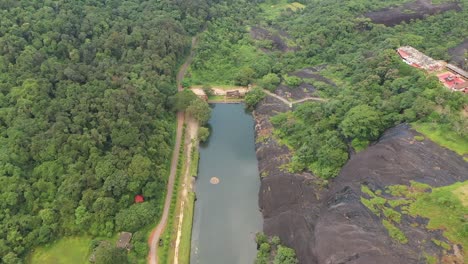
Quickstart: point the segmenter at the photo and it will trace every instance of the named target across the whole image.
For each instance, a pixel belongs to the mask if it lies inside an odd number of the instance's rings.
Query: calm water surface
[[[258,192],[260,184],[254,145],[254,124],[252,116],[244,111],[244,106],[240,104],[216,104],[213,109],[212,116],[209,122],[212,128],[209,143],[200,147],[199,175],[195,186],[197,199],[195,206],[192,240],[191,259],[191,264],[252,264],[256,255],[255,233],[262,230],[262,218],[258,206]],[[216,185],[209,183],[212,177],[218,177],[220,182]]]

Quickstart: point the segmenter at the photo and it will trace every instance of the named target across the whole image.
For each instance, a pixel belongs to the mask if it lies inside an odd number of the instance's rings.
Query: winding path
[[[183,125],[185,120],[184,116],[184,112],[177,112],[177,124],[176,137],[175,144],[172,157],[169,177],[166,194],[163,212],[161,219],[157,226],[152,230],[149,238],[148,243],[150,247],[148,257],[148,264],[158,264],[157,250],[158,244],[161,236],[166,226],[172,197],[174,188],[174,184],[176,175],[183,129]],[[190,53],[184,64],[181,67],[177,75],[177,83],[178,91],[183,91],[182,81],[187,70],[193,58],[194,54],[194,48],[197,42],[197,38],[193,36],[192,40],[192,44]]]
[[[281,101],[287,105],[291,108],[294,106],[292,105],[299,103],[307,101],[312,101],[325,102],[329,100],[323,98],[317,97],[308,97],[293,101],[290,101],[280,96],[269,91],[265,89],[263,89],[264,92],[269,95],[276,98]]]

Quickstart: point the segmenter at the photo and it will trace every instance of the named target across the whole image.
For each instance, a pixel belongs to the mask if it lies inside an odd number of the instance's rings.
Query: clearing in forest
[[[287,11],[289,10],[293,12],[300,10],[306,7],[302,4],[298,2],[289,3],[287,0],[283,0],[275,1],[270,0],[260,4],[260,7],[264,10],[265,18],[269,19],[273,19],[280,16],[283,11]]]
[[[66,238],[63,238],[59,240],[51,245],[38,248],[35,251],[30,257],[28,263],[33,264],[40,264],[44,263],[53,264],[80,264],[87,263],[88,259],[91,242],[92,239],[89,237],[70,237]]]

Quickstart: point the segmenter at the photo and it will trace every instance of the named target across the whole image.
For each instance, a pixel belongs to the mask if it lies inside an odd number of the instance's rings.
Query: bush
[[[284,76],[285,83],[286,83],[288,87],[294,88],[298,87],[303,81],[302,79],[296,76]]]
[[[203,86],[202,89],[208,97],[213,96],[214,94],[214,92],[211,86]]]
[[[205,142],[208,138],[210,134],[210,132],[208,128],[204,127],[200,127],[198,133],[198,137],[201,142]]]
[[[263,232],[259,232],[256,234],[256,238],[255,240],[257,244],[258,245],[262,245],[264,243],[268,243],[268,238]]]
[[[265,98],[266,95],[261,89],[257,88],[253,88],[252,90],[247,93],[244,100],[247,108],[251,110],[253,110],[258,103],[259,102],[264,98]]]
[[[382,220],[382,223],[387,230],[390,236],[390,237],[399,242],[402,244],[404,244],[408,243],[408,240],[404,233],[390,222],[386,220]]]
[[[298,262],[296,255],[294,250],[290,248],[282,246],[278,246],[278,250],[276,255],[274,259],[274,264],[297,264]]]
[[[268,90],[272,91],[272,92],[276,90],[277,87],[280,83],[280,79],[277,74],[272,73],[270,73],[264,76],[263,77],[260,82],[260,86]]]
[[[207,123],[211,116],[211,109],[209,105],[206,101],[196,98],[196,99],[192,101],[190,105],[187,107],[186,112],[196,119],[197,120],[199,124],[203,125]]]
[[[370,142],[367,140],[363,140],[356,138],[352,140],[352,147],[356,150],[354,151],[359,152],[365,149],[366,149]]]

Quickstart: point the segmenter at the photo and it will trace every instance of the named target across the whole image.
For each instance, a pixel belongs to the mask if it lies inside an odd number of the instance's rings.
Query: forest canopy
[[[159,215],[166,184],[175,128],[175,117],[169,97],[176,93],[175,76],[179,62],[185,57],[190,45],[190,35],[199,32],[209,13],[208,2],[186,2],[131,0],[102,1],[94,0],[66,1],[25,1],[0,1],[0,199],[0,263],[17,263],[35,246],[51,242],[63,236],[78,235],[109,237],[122,230],[133,232],[154,221]],[[145,203],[134,204],[134,197],[138,194],[145,196]]]
[[[326,103],[305,103],[298,105],[290,112],[274,116],[271,121],[275,128],[275,136],[293,150],[294,155],[288,169],[292,171],[310,170],[315,174],[324,178],[331,178],[338,174],[352,152],[362,150],[379,138],[385,130],[400,123],[425,122],[441,130],[440,134],[453,133],[458,137],[467,138],[468,121],[463,115],[463,107],[468,104],[468,98],[461,93],[452,93],[441,85],[435,76],[413,68],[403,63],[394,50],[401,46],[410,45],[438,60],[450,60],[449,50],[463,42],[468,35],[467,0],[458,2],[461,8],[391,26],[374,23],[366,17],[367,13],[413,1],[405,0],[380,1],[374,0],[333,1],[307,0],[299,1],[304,8],[290,9],[292,1],[280,0],[266,0],[251,9],[259,12],[255,17],[241,8],[230,20],[219,18],[208,24],[207,31],[203,33],[191,69],[193,84],[219,84],[242,85],[253,84],[274,92],[280,87],[288,86],[294,89],[304,81],[290,74],[301,70],[314,68],[319,69],[314,74],[321,78],[308,80],[316,90],[315,95],[329,99]],[[263,98],[261,92],[254,90],[246,96],[247,107],[253,107]]]

